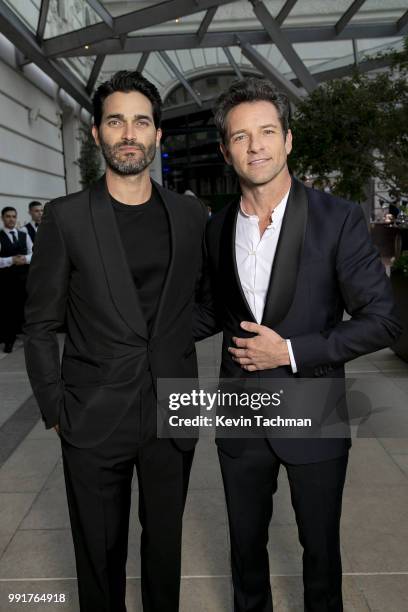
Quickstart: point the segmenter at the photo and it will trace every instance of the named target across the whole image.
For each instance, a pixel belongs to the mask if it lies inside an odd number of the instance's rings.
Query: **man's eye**
[[[140,121],[139,120],[138,125],[141,125],[142,127],[146,127],[150,124],[146,121]]]
[[[114,126],[119,125],[120,122],[117,120],[110,120],[108,123],[109,126]]]
[[[239,134],[241,135],[237,135],[234,139],[234,142],[242,140],[246,137],[245,136],[244,134]]]

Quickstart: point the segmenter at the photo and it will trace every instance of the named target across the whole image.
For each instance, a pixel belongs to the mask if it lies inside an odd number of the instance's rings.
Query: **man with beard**
[[[106,160],[106,174],[92,187],[47,204],[38,233],[28,284],[25,332],[26,361],[30,380],[47,428],[53,427],[60,434],[67,494],[76,558],[81,612],[125,612],[127,542],[133,470],[136,465],[139,488],[139,516],[142,527],[141,548],[141,581],[143,609],[148,612],[177,612],[179,603],[182,518],[195,440],[157,439],[155,383],[157,378],[194,378],[198,373],[192,333],[192,301],[201,264],[201,251],[207,213],[201,203],[161,188],[149,178],[149,169],[160,141],[161,100],[157,89],[138,72],[120,71],[95,92],[93,135]],[[61,369],[56,332],[64,322],[67,330]]]

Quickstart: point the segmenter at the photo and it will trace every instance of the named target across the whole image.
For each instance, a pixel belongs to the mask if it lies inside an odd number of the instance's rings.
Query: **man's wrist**
[[[282,339],[280,343],[280,356],[279,354],[280,360],[280,365],[283,366],[291,365],[291,362],[288,347],[286,339]]]

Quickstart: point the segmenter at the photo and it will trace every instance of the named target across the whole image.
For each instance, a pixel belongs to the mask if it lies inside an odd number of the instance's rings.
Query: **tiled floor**
[[[78,612],[73,551],[65,495],[58,438],[53,431],[45,431],[40,421],[19,444],[0,469],[0,612],[16,609]],[[344,497],[342,535],[345,612],[408,612],[408,438],[378,439],[363,438],[354,440]],[[181,604],[181,612],[232,612],[232,593],[230,580],[228,530],[222,486],[214,445],[210,440],[201,440],[196,452],[184,523]],[[270,531],[271,578],[276,612],[301,612],[302,605],[301,552],[284,469],[280,476],[280,485],[274,501],[275,509]],[[24,368],[22,349],[0,360],[0,428],[29,397],[30,392]],[[378,381],[398,380],[402,389],[408,390],[408,366],[388,349],[350,363],[348,370],[351,376],[372,376]],[[137,487],[133,493],[134,508],[129,537],[128,588],[127,600],[129,612],[141,610],[138,544],[140,533],[137,517]],[[64,593],[67,603],[53,604],[8,604],[9,593]],[[199,344],[200,372],[202,376],[216,376],[219,344],[215,339]]]

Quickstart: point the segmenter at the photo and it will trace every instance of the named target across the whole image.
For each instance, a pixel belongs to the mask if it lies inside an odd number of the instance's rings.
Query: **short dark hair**
[[[17,215],[17,210],[15,208],[10,206],[7,206],[3,208],[1,212],[1,216],[4,216],[7,212],[14,211]]]
[[[139,92],[148,98],[152,104],[154,124],[156,128],[160,127],[162,102],[160,95],[156,87],[138,71],[131,71],[123,70],[115,73],[110,80],[103,82],[96,90],[93,97],[93,118],[95,126],[99,127],[101,123],[103,111],[103,103],[108,96],[116,92],[122,92],[126,93],[134,91]]]
[[[29,210],[30,210],[35,207],[42,206],[42,204],[38,201],[31,201],[28,206]]]
[[[272,82],[266,79],[257,77],[251,77],[238,81],[234,81],[226,92],[222,93],[217,99],[214,110],[214,121],[223,142],[225,143],[227,130],[226,125],[226,118],[230,110],[236,106],[244,102],[267,101],[272,103],[276,108],[283,132],[286,136],[289,128],[291,113],[289,101],[286,95],[276,89]]]

